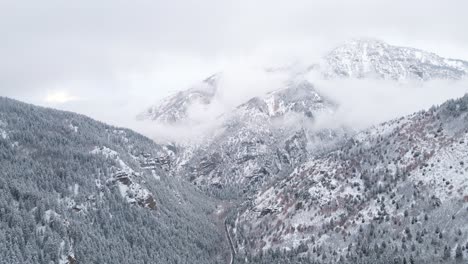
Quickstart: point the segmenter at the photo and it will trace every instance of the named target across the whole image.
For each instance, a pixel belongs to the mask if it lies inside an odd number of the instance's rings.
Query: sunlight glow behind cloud
[[[45,98],[45,102],[48,103],[62,104],[74,101],[80,100],[80,98],[76,96],[69,94],[69,92],[61,90],[57,90],[59,91],[49,91],[46,96]]]

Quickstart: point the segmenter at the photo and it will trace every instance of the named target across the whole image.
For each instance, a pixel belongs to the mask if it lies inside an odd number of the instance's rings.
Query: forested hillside
[[[226,263],[222,253],[226,251],[223,233],[218,230],[213,217],[214,202],[184,182],[167,176],[169,156],[174,154],[168,147],[157,145],[150,140],[129,130],[109,126],[81,115],[33,106],[5,98],[0,99],[0,263],[71,263]]]

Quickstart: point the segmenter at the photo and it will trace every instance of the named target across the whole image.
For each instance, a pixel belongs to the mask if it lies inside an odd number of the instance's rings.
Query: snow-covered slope
[[[329,100],[319,95],[310,83],[303,81],[297,81],[290,83],[284,88],[250,100],[237,108],[231,113],[223,117],[223,124],[211,137],[198,146],[188,146],[184,151],[188,155],[183,155],[176,163],[179,168],[178,174],[187,176],[195,184],[205,186],[215,186],[220,189],[233,188],[243,192],[255,190],[279,175],[283,174],[306,159],[310,153],[312,148],[316,147],[313,152],[318,151],[318,143],[322,143],[324,148],[338,138],[335,131],[316,131],[308,129],[308,125],[312,124],[316,115],[323,112],[332,112],[335,105]],[[227,190],[221,192],[226,195]]]
[[[324,61],[317,69],[327,78],[345,77],[362,78],[370,77],[397,80],[412,80],[453,79],[457,80],[465,77],[468,72],[468,62],[460,60],[444,58],[432,53],[413,48],[394,46],[378,40],[368,39],[361,39],[349,41],[333,50],[325,56]]]
[[[292,113],[300,114],[312,118],[314,113],[321,111],[327,111],[333,109],[333,103],[328,99],[323,98],[314,88],[312,84],[304,80],[297,79],[289,82],[285,88],[270,92],[263,96],[253,98],[247,102],[239,106],[233,115],[238,115],[251,118],[261,116],[265,118],[280,118]],[[246,121],[252,122],[252,119],[246,119]]]
[[[440,107],[388,122],[358,134],[337,150],[312,159],[297,168],[287,177],[264,189],[245,203],[236,220],[239,250],[256,255],[260,251],[270,249],[293,249],[291,256],[307,252],[312,260],[318,261],[331,260],[331,262],[353,263],[363,261],[370,263],[385,263],[389,259],[396,259],[403,264],[403,258],[421,261],[442,261],[450,264],[455,255],[454,251],[459,251],[466,256],[468,252],[463,253],[468,239],[468,226],[466,222],[468,215],[468,95],[460,99],[449,101]]]
[[[265,73],[276,73],[280,72],[289,76],[289,80],[300,79],[306,79],[309,73],[313,72],[328,79],[339,78],[373,78],[403,81],[408,81],[412,80],[425,81],[437,79],[443,79],[458,80],[464,78],[468,72],[468,61],[444,58],[433,53],[414,48],[395,46],[376,39],[359,39],[346,42],[330,51],[319,61],[301,62],[308,66],[304,67],[294,64],[282,67],[266,67]],[[158,104],[154,105],[138,116],[139,119],[152,120],[162,124],[190,122],[190,110],[202,111],[209,108],[217,94],[224,87],[218,87],[223,74],[217,73],[191,88],[164,99]]]
[[[321,61],[304,62],[308,67],[287,66],[283,67],[266,68],[266,73],[279,72],[291,75],[289,79],[305,79],[309,73],[314,72],[328,79],[337,78],[374,78],[403,81],[416,80],[424,81],[438,79],[460,80],[468,74],[468,62],[462,60],[443,58],[433,53],[413,48],[395,46],[376,39],[358,39],[349,41],[333,49],[323,57]],[[191,88],[166,98],[159,103],[149,108],[137,117],[141,119],[152,120],[161,124],[190,122],[190,110],[204,111],[213,101],[220,89],[219,80],[223,74],[217,73]]]
[[[211,215],[215,210],[215,202],[195,189],[191,184],[168,176],[171,158],[174,154],[170,147],[156,144],[149,139],[130,130],[113,127],[77,114],[38,107],[0,97],[0,262],[16,264],[53,263],[225,263],[222,253],[228,251],[222,232],[217,226]]]
[[[380,41],[367,39],[350,41],[327,54],[321,62],[309,62],[310,68],[280,67],[265,71],[290,73],[290,77],[282,89],[251,98],[218,118],[219,126],[197,144],[180,146],[171,163],[174,175],[184,177],[196,185],[219,197],[236,198],[241,204],[229,218],[239,257],[237,263],[310,263],[360,263],[388,263],[389,258],[395,263],[437,260],[448,262],[468,247],[468,227],[463,221],[467,216],[466,202],[468,198],[467,187],[467,98],[449,102],[440,107],[382,124],[358,134],[347,128],[319,130],[313,125],[318,114],[333,113],[337,107],[332,98],[324,98],[306,78],[314,71],[326,79],[373,78],[399,82],[422,82],[439,79],[459,80],[465,78],[468,71],[468,62],[443,58],[432,53],[410,48],[393,46]]]
[[[341,78],[345,77],[402,80],[461,79],[468,70],[468,62],[441,58],[434,54],[411,48],[397,47],[375,40],[352,40],[332,51],[324,57],[324,61],[304,70],[298,70],[293,67],[268,69],[267,73],[279,71],[290,73],[290,77],[282,89],[252,98],[234,109],[221,115],[218,119],[218,128],[207,136],[197,145],[184,145],[175,163],[177,173],[188,176],[191,181],[201,185],[213,185],[220,186],[234,184],[241,188],[245,186],[257,188],[252,182],[263,184],[266,179],[279,175],[295,166],[295,160],[300,161],[310,154],[316,154],[317,146],[327,145],[339,139],[338,135],[345,135],[344,130],[310,131],[314,116],[322,112],[332,112],[337,107],[329,98],[323,98],[306,79],[310,71],[316,71],[328,78]],[[164,121],[182,121],[189,115],[190,105],[201,104],[209,106],[216,94],[219,74],[204,81],[211,90],[207,93],[201,93],[197,90],[191,89],[180,93],[174,97],[168,98],[165,103],[149,111],[151,118],[157,121],[163,117]],[[294,142],[296,154],[288,153],[291,149],[290,142]],[[168,120],[166,113],[170,113]]]
[[[179,92],[162,100],[161,102],[149,108],[138,116],[137,118],[141,120],[152,120],[164,124],[172,124],[186,121],[189,116],[191,109],[195,107],[203,108],[210,104],[215,96],[217,91],[217,82],[221,74],[215,74],[206,79],[202,82],[187,90]]]

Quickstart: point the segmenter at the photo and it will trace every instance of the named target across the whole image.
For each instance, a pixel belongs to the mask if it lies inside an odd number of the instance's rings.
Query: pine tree
[[[451,258],[451,249],[450,247],[446,245],[444,248],[443,257],[444,260],[447,260]]]
[[[463,253],[462,249],[460,245],[457,245],[455,253],[455,258],[459,260],[462,259],[463,259]]]

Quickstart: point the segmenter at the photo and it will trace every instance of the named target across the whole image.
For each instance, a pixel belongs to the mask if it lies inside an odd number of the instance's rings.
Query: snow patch
[[[111,149],[104,146],[100,147],[97,147],[97,146],[89,153],[94,154],[101,154],[105,156],[107,158],[114,158],[118,156],[118,153],[115,151]]]
[[[1,128],[0,129],[0,137],[4,139],[7,139],[8,137],[8,135],[6,131]]]
[[[78,131],[78,127],[73,125],[73,124],[70,123],[68,127],[74,132],[77,133]]]
[[[159,175],[157,174],[155,170],[152,170],[151,172],[153,177],[155,177],[153,178],[159,181],[161,179]]]
[[[124,161],[120,159],[118,152],[104,146],[100,147],[98,147],[96,146],[90,153],[95,155],[100,154],[106,157],[107,158],[111,158],[115,160],[119,165],[122,171],[128,173],[134,173],[134,170],[129,167]]]
[[[77,184],[75,184],[73,190],[74,195],[77,196],[79,192],[79,185]]]
[[[7,123],[1,120],[0,121],[0,137],[4,139],[7,139],[8,138],[8,134],[6,130],[5,131],[6,124]]]

